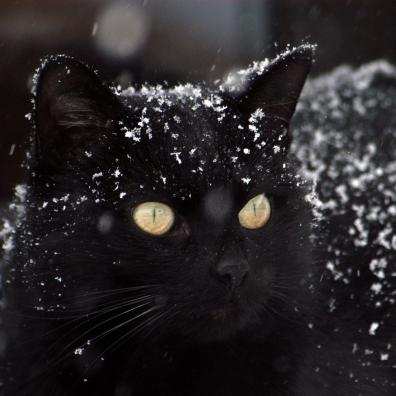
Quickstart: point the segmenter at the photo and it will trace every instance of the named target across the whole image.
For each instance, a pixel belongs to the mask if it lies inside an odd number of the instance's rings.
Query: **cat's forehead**
[[[129,115],[120,125],[123,136],[131,153],[140,153],[137,165],[144,167],[144,174],[139,175],[138,182],[155,188],[176,191],[185,196],[198,192],[204,192],[219,185],[238,183],[247,186],[272,177],[274,162],[282,161],[282,134],[277,134],[275,141],[270,124],[261,110],[256,112],[244,121],[235,109],[221,94],[198,87],[189,85],[165,91],[158,87],[147,89],[143,92],[124,95]]]

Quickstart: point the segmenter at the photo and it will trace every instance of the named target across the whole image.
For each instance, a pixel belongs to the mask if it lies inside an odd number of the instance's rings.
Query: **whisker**
[[[148,288],[152,288],[157,286],[159,285],[153,284],[149,285],[137,286],[113,289],[101,290],[93,292],[86,293],[79,295],[73,296],[72,300],[79,299],[80,302],[82,298],[90,297],[97,298],[103,296],[103,297],[111,295],[116,294],[128,293],[132,291],[143,290]],[[63,301],[67,301],[70,299],[65,299],[67,300],[63,300]]]
[[[121,323],[106,331],[92,339],[91,342],[97,341],[98,340],[109,334],[114,331],[115,331],[124,326],[130,323],[147,314],[151,312],[156,309],[157,309],[157,307],[153,307],[149,309],[136,316]],[[128,310],[127,312],[124,313],[128,313]]]
[[[119,302],[121,307],[122,305],[120,304],[126,301],[131,303],[140,301],[147,298],[154,298],[154,295],[145,295],[147,296],[138,297],[132,300],[131,297],[126,297],[113,301],[109,301],[101,303],[96,305],[96,307],[104,307],[100,310],[87,312],[82,308],[76,309],[70,309],[59,311],[48,311],[48,316],[40,315],[29,315],[23,314],[19,312],[13,311],[7,311],[6,314],[27,319],[38,320],[48,320],[57,321],[73,319],[74,320],[78,320],[84,317],[91,316],[106,309],[115,306]],[[78,315],[67,315],[70,313],[75,313],[77,312],[81,313]],[[58,314],[65,313],[65,315],[59,316],[54,316],[54,314],[60,315]]]
[[[115,315],[105,321],[100,323],[77,337],[60,351],[56,356],[59,356],[74,344],[80,339],[105,323],[115,319],[115,318],[133,311],[147,305],[152,302],[147,302],[117,315]],[[74,353],[74,350],[67,353],[62,357],[56,358],[49,362],[47,368],[43,372],[37,375],[43,375],[47,372],[53,367],[59,364],[67,358],[70,354]],[[47,351],[46,355],[48,355],[49,351],[57,345],[61,340],[65,338],[65,336],[60,340],[58,339]],[[72,332],[70,330],[66,336]],[[75,326],[72,331],[76,329]],[[88,322],[86,320],[84,324]],[[82,326],[80,324],[78,327]]]
[[[116,304],[121,304],[125,302],[138,302],[142,300],[150,298],[154,298],[155,296],[151,294],[147,294],[149,295],[145,295],[134,298],[131,298],[131,296],[124,297],[116,300],[112,300],[103,302],[95,305],[96,308],[103,307],[105,310],[105,308],[110,306],[111,307]],[[67,309],[67,312],[80,312],[84,313],[85,311],[84,307],[80,307],[82,308],[71,309],[73,310]],[[85,314],[88,315],[86,316],[94,314],[100,310],[91,312]]]
[[[160,318],[166,315],[169,311],[165,312],[161,312],[156,315],[154,315],[150,318],[147,319],[126,333],[107,348],[95,359],[87,369],[88,370],[103,356],[108,353],[112,353],[115,348],[119,347],[129,340],[138,330],[140,331],[144,329],[145,327],[149,326],[153,323],[157,322]],[[146,314],[158,308],[154,306],[152,309],[145,311],[145,315]],[[126,324],[132,320],[123,323]]]
[[[91,328],[87,330],[78,336],[72,341],[67,344],[62,350],[60,353],[61,354],[66,351],[81,339],[90,333],[94,330],[115,319],[119,317],[127,314],[145,306],[149,305],[151,302],[146,302],[142,304],[141,304],[111,317],[97,324]],[[94,342],[97,337],[96,337],[89,341]],[[135,318],[137,318],[141,315],[139,315]],[[59,363],[58,361],[55,365]]]
[[[88,323],[90,321],[110,312],[117,310],[121,308],[135,304],[135,303],[144,301],[153,297],[150,296],[145,296],[134,300],[122,303],[117,303],[109,306],[109,307],[93,312],[89,313],[89,315],[82,315],[87,319],[73,327],[73,329],[68,332],[59,339],[58,338],[57,343],[65,338],[72,332]],[[70,325],[83,318],[80,316],[75,319],[45,334],[48,335],[54,332],[58,331],[64,327]]]
[[[149,318],[131,330],[124,334],[124,335],[114,342],[108,347],[97,357],[95,359],[89,366],[85,371],[86,372],[97,363],[97,361],[101,359],[105,354],[110,353],[118,346],[122,346],[121,345],[117,345],[124,340],[127,341],[135,332],[141,328],[144,328],[146,323],[147,323],[151,320],[158,318],[164,313],[161,314],[161,313],[156,316]],[[154,307],[149,310],[145,311],[143,314],[139,315],[140,317],[144,314],[147,314],[151,312],[157,308],[155,307]],[[138,317],[131,319],[123,323],[123,325],[125,325],[136,319]],[[111,332],[114,331],[120,327],[121,326],[117,326],[117,328],[114,328],[110,330],[112,331],[106,333],[104,336],[109,334]]]

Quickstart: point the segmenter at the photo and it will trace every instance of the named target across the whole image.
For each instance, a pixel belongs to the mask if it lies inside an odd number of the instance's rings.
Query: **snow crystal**
[[[269,59],[267,58],[261,61],[254,61],[248,68],[244,69],[238,70],[237,74],[242,78],[246,78],[250,77],[254,75],[260,75],[264,73],[270,64],[271,63]]]
[[[382,288],[382,284],[380,283],[374,283],[373,285],[372,283],[371,289],[373,292],[377,294],[381,292]]]
[[[181,152],[174,152],[169,154],[172,156],[174,156],[178,164],[181,164],[182,162],[182,160],[180,158]]]
[[[126,131],[124,136],[127,138],[131,138],[135,141],[140,141],[140,137],[141,131],[139,128],[134,128],[131,130],[126,129],[126,127],[125,126]]]
[[[373,322],[370,326],[369,330],[369,334],[371,335],[375,335],[377,330],[379,327],[379,323],[375,322]]]
[[[208,99],[206,99],[203,101],[203,105],[207,107],[214,107],[213,103]]]
[[[113,174],[115,178],[120,178],[118,177],[122,174],[121,173],[118,167],[117,167],[114,173]]]
[[[383,279],[385,276],[384,271],[387,267],[387,261],[385,258],[382,258],[378,259],[374,259],[369,263],[369,267],[372,272],[379,278]]]
[[[3,219],[3,226],[1,230],[0,228],[0,238],[3,242],[3,250],[7,252],[11,251],[13,249],[14,245],[12,235],[14,231],[14,230],[9,221],[5,219],[4,221]]]
[[[92,180],[96,180],[95,179],[103,176],[103,173],[101,172],[99,172],[92,175]]]
[[[15,229],[20,225],[22,221],[26,211],[25,204],[27,192],[27,185],[17,185],[14,190],[14,198],[12,202],[9,206],[11,216],[14,217],[12,220],[8,219],[3,219],[3,226],[0,230],[0,240],[3,242],[2,247],[5,253],[5,258],[7,259],[14,248],[15,247],[14,240]]]
[[[249,122],[255,124],[259,122],[259,120],[263,119],[265,115],[264,111],[260,108],[258,108],[250,115]]]
[[[247,177],[243,178],[241,178],[242,182],[245,184],[249,184],[251,180],[251,178]]]
[[[81,356],[83,354],[84,350],[83,348],[76,348],[74,351],[74,355],[79,355]]]
[[[386,238],[393,232],[393,228],[392,227],[388,225],[387,227],[379,232],[377,238],[375,242],[381,245],[387,249],[391,249],[391,241]]]

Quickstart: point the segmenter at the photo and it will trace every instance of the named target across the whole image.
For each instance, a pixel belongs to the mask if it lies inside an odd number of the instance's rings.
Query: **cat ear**
[[[112,123],[121,105],[109,88],[103,85],[94,73],[81,63],[70,58],[60,56],[49,59],[40,71],[38,76],[35,94],[36,153],[38,161],[44,160],[50,168],[53,164],[59,167],[63,163],[71,160],[85,149],[96,142],[101,131]]]
[[[266,68],[262,74],[252,79],[243,93],[237,99],[237,103],[241,112],[248,117],[259,108],[263,110],[265,114],[280,119],[288,124],[294,112],[299,96],[311,67],[314,47],[309,45],[303,45],[281,55]]]

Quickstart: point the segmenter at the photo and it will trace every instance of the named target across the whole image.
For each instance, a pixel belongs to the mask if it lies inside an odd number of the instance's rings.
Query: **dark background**
[[[31,77],[42,56],[47,54],[66,53],[94,65],[105,79],[118,81],[122,85],[160,82],[166,80],[171,83],[187,81],[213,80],[238,67],[245,67],[251,61],[273,56],[289,43],[295,45],[307,41],[318,44],[317,59],[313,73],[318,74],[344,63],[358,65],[373,59],[384,58],[396,63],[396,0],[123,0],[0,0],[0,208],[10,199],[13,185],[24,178],[20,164],[24,158],[29,124],[24,115],[31,111],[30,97]]]

